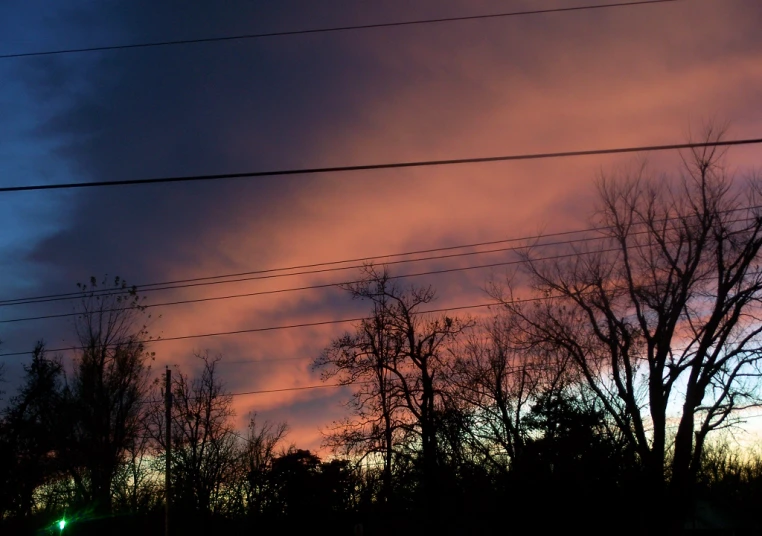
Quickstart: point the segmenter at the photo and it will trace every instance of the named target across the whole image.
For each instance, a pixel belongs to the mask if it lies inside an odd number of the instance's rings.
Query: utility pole
[[[165,452],[166,456],[165,469],[165,536],[170,536],[170,508],[171,486],[171,450],[172,446],[171,442],[172,438],[171,429],[172,422],[171,418],[172,402],[171,379],[171,371],[167,365],[166,374],[165,399],[166,437],[166,445]]]

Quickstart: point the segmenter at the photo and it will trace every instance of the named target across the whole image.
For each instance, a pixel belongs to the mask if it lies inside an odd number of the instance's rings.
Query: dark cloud
[[[0,110],[13,133],[0,132],[1,170],[8,183],[111,180],[424,158],[440,158],[676,140],[690,119],[715,114],[738,122],[740,135],[759,130],[760,53],[759,2],[741,0],[730,3],[701,2],[453,24],[34,58],[0,67],[12,82],[0,91]],[[38,193],[0,199],[5,280],[0,288],[8,297],[74,290],[74,282],[108,273],[141,283],[442,246],[578,227],[588,220],[591,202],[590,179],[614,158],[353,175],[110,188]],[[536,8],[534,2],[466,1],[384,2],[329,1],[151,2],[147,0],[79,3],[30,0],[23,8],[0,5],[0,28],[9,39],[8,51],[137,42]],[[356,315],[367,309],[334,290],[164,308],[155,333],[167,336],[224,331]],[[206,349],[229,360],[317,354],[343,326],[156,345],[158,367]],[[234,390],[300,385],[316,380],[304,361],[249,368],[231,365],[225,375]],[[70,344],[70,325],[63,321],[0,325],[1,352],[29,349],[42,334],[52,346]],[[486,301],[481,287],[498,269],[413,280],[438,286],[443,306]],[[272,416],[298,418],[302,424],[330,417],[343,393],[305,394],[268,408]],[[232,285],[236,293],[338,280],[306,276],[286,281]],[[0,311],[7,317],[71,311],[71,302]],[[225,294],[225,288],[175,292],[177,298]],[[430,263],[429,268],[470,265],[475,259]]]

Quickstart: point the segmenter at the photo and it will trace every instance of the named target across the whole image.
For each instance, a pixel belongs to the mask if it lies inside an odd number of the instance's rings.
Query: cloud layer
[[[2,135],[4,184],[61,180],[97,180],[520,153],[681,142],[690,128],[711,117],[732,122],[732,137],[755,137],[762,131],[762,37],[757,30],[762,8],[757,1],[694,2],[380,30],[125,51],[22,61],[1,67],[15,81],[2,90],[0,106],[15,131]],[[138,284],[439,247],[586,226],[594,202],[592,179],[629,159],[606,157],[448,167],[324,176],[84,190],[64,193],[19,194],[2,200],[3,296],[13,297],[66,291],[91,275],[118,274]],[[62,2],[52,19],[36,19],[33,6],[12,13],[37,29],[34,39],[13,41],[11,50],[150,40],[503,11],[504,2],[418,2],[414,12],[402,1],[361,8],[355,2],[293,2],[187,3],[182,10],[149,2],[122,2],[74,7]],[[266,359],[260,363],[224,365],[224,377],[233,392],[319,384],[309,362],[345,325],[158,343],[156,368],[172,363],[191,371],[193,350],[223,354],[225,361]],[[363,314],[363,307],[333,288],[163,308],[151,329],[165,337],[341,318]],[[292,441],[314,449],[320,443],[318,428],[341,416],[345,390],[319,389],[235,398],[241,421],[249,411],[292,423]],[[149,298],[158,301],[215,296],[339,281],[357,276],[352,271],[179,290]],[[4,351],[27,350],[42,336],[53,346],[72,343],[65,321],[7,324],[0,328]],[[444,307],[484,301],[483,285],[492,272],[479,270],[419,279],[437,286]],[[70,311],[70,303],[3,310],[4,318]],[[732,150],[730,162],[741,170],[759,164],[760,148]],[[468,258],[398,269],[402,273],[478,263]],[[677,166],[676,155],[652,155],[653,166],[669,171]],[[18,377],[20,360],[8,364],[10,378]],[[537,8],[533,2],[516,2],[516,9]]]

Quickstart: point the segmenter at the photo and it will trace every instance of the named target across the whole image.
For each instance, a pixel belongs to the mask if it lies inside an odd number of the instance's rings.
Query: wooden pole
[[[171,427],[172,423],[171,416],[172,402],[171,379],[171,370],[167,366],[166,373],[165,400],[166,436],[166,447],[165,451],[166,455],[165,470],[165,536],[170,536],[170,519],[171,475],[171,455],[172,441]]]

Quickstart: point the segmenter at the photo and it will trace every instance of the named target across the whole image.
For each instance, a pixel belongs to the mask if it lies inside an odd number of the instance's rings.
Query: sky
[[[672,3],[413,26],[51,56],[0,59],[0,180],[2,186],[205,174],[682,143],[706,121],[728,122],[730,139],[762,136],[762,4],[755,0],[683,0]],[[595,202],[594,179],[634,161],[632,154],[321,175],[0,194],[0,299],[76,291],[76,283],[107,274],[140,284],[375,256],[588,227]],[[607,3],[594,0],[437,0],[358,2],[353,0],[205,1],[6,0],[0,4],[0,54],[542,9]],[[310,361],[349,325],[324,326],[154,343],[153,371],[159,375],[168,364],[190,374],[199,368],[193,352],[222,356],[220,371],[231,392],[311,386],[321,382]],[[162,338],[363,316],[369,309],[336,287],[151,309],[150,333]],[[303,448],[320,449],[321,430],[344,415],[349,390],[327,388],[235,397],[239,428],[254,410],[262,418],[289,422],[290,440]],[[359,275],[354,270],[152,292],[147,304],[346,281]],[[40,338],[53,348],[74,345],[70,319],[0,323],[1,352],[30,351]],[[503,273],[497,269],[464,271],[412,280],[438,288],[437,308],[487,302],[485,283]],[[393,266],[398,274],[504,261],[505,253]],[[0,308],[0,320],[70,312],[71,301]],[[739,176],[761,165],[762,146],[732,148],[727,157]],[[4,357],[7,392],[12,393],[30,356]],[[676,153],[647,155],[653,169],[671,174],[679,167]]]

